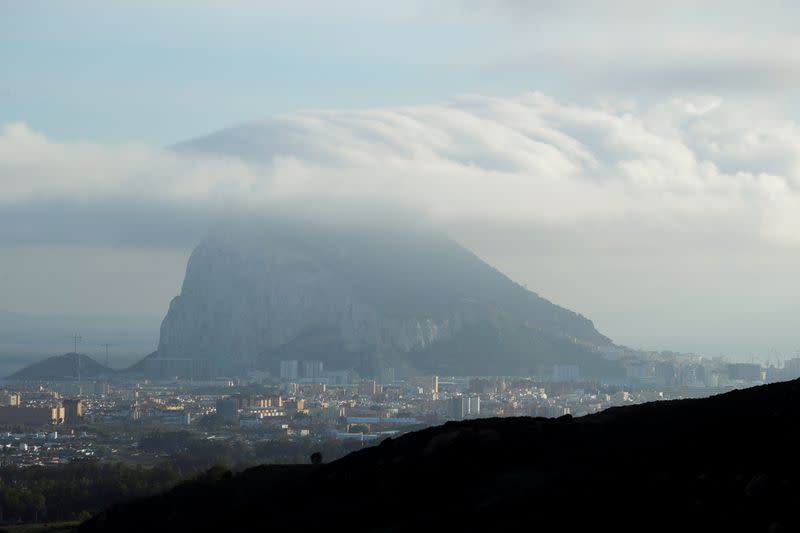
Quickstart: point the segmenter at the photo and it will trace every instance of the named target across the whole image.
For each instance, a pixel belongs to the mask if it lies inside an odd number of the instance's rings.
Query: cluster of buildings
[[[46,431],[0,431],[0,467],[12,464],[19,466],[44,465],[49,466],[65,464],[78,460],[94,458],[93,438],[86,432],[77,432],[71,429],[64,431],[51,428]]]
[[[691,355],[676,356],[659,354],[655,354],[649,359],[642,358],[625,362],[626,382],[646,386],[668,388],[703,389],[736,388],[758,384],[800,378],[800,359],[791,359],[781,368],[773,366],[765,367],[756,363],[728,362],[722,357],[708,358]]]
[[[686,355],[660,353],[631,355],[621,352],[618,356],[626,375],[602,382],[585,378],[578,365],[553,365],[545,375],[526,377],[473,376],[469,377],[424,375],[398,378],[392,368],[364,379],[351,372],[327,371],[321,361],[281,361],[279,375],[256,373],[240,379],[184,379],[177,377],[165,379],[119,377],[101,381],[58,380],[49,382],[7,384],[0,392],[0,444],[5,462],[24,464],[53,464],[88,456],[147,462],[136,446],[137,436],[158,429],[180,429],[252,443],[268,440],[291,442],[296,439],[356,441],[366,443],[448,421],[482,417],[587,415],[612,406],[657,400],[707,395],[754,384],[800,377],[800,358],[788,361],[780,368]]]
[[[26,402],[22,401],[20,393],[3,389],[0,393],[0,427],[7,426],[54,426],[64,424],[77,424],[81,422],[83,415],[83,404],[79,398],[61,399],[58,394],[40,390],[34,392],[28,397]]]

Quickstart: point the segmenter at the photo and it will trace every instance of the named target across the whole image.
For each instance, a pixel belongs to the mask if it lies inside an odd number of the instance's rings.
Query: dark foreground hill
[[[800,463],[795,459],[800,445],[800,382],[794,381],[736,391],[706,399],[661,402],[618,408],[576,419],[510,418],[450,423],[381,442],[379,446],[354,453],[332,463],[315,466],[261,466],[236,474],[216,472],[159,496],[114,506],[83,525],[81,531],[182,531],[335,530],[364,531],[461,530],[497,531],[512,527],[516,530],[717,531],[800,531]]]
[[[6,379],[15,380],[28,380],[33,381],[42,380],[75,379],[79,377],[87,379],[105,375],[110,375],[114,373],[112,369],[103,365],[86,355],[73,352],[50,357],[46,359],[27,366],[11,375]]]

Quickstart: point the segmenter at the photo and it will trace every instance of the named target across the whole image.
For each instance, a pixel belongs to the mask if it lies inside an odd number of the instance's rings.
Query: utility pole
[[[81,365],[80,356],[77,351],[78,344],[82,341],[82,337],[76,333],[72,337],[74,344],[74,352],[76,360],[77,374],[77,380],[79,384],[81,379],[80,376],[80,369]]]
[[[77,353],[77,345],[82,341],[82,337],[81,336],[76,334],[71,337],[73,339],[74,345],[74,353],[78,354]]]
[[[99,345],[105,347],[105,366],[109,368],[110,368],[109,351],[109,347],[111,346],[115,346],[115,344],[107,343],[103,343]]]

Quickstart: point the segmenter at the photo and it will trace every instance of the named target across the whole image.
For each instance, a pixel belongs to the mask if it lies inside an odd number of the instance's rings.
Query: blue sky
[[[347,17],[330,13],[323,14],[274,12],[264,9],[188,8],[182,5],[143,8],[122,2],[81,9],[74,3],[24,3],[5,4],[0,22],[0,58],[4,79],[0,109],[0,122],[23,121],[55,138],[171,143],[241,121],[309,107],[359,107],[425,103],[446,98],[455,93],[489,89],[494,83],[479,76],[474,65],[467,64],[470,33],[415,16],[396,18]],[[504,89],[515,92],[523,88],[518,83]]]
[[[123,142],[135,140],[168,144],[245,120],[308,108],[355,108],[435,103],[466,92],[508,96],[534,90],[573,99],[626,97],[640,100],[671,92],[707,92],[746,95],[768,92],[794,114],[787,92],[797,87],[797,60],[776,58],[779,47],[793,45],[795,8],[788,2],[769,0],[747,9],[746,3],[713,1],[654,3],[614,0],[607,2],[566,1],[428,2],[253,2],[242,0],[227,2],[171,0],[163,2],[33,1],[6,1],[0,4],[0,122],[22,121],[54,138]]]

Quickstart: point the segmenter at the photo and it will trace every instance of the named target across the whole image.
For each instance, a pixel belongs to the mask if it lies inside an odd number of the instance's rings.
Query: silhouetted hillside
[[[514,530],[719,531],[797,531],[800,523],[796,508],[800,492],[800,468],[795,458],[800,440],[800,382],[794,381],[732,392],[707,399],[670,401],[618,408],[576,419],[508,418],[450,423],[410,434],[349,455],[340,460],[317,466],[262,466],[234,474],[214,470],[200,480],[180,486],[164,495],[115,506],[83,525],[81,531],[143,531],[165,529],[172,531],[337,530],[359,531],[468,530],[498,531],[513,526]]]
[[[73,352],[51,357],[27,366],[11,375],[6,379],[19,380],[43,380],[66,379],[76,379],[80,374],[80,378],[93,378],[102,375],[109,375],[115,373],[112,369],[103,365],[86,355]]]

